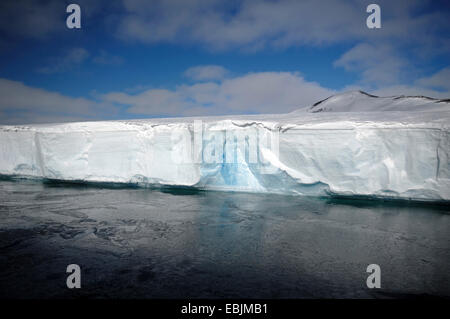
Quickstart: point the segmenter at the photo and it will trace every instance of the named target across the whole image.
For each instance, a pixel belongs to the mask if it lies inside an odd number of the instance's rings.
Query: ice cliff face
[[[321,196],[367,196],[371,197],[450,201],[450,102],[420,97],[398,97],[388,98],[374,97],[361,92],[350,92],[333,96],[310,107],[284,115],[273,115],[136,120],[130,121],[86,122],[61,124],[0,127],[0,174],[25,176],[72,181],[133,183],[144,186],[160,185],[193,187],[204,189],[295,194]]]

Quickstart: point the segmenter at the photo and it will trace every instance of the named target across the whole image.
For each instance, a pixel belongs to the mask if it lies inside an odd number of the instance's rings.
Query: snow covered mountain
[[[294,112],[301,112],[305,111],[314,113],[321,112],[374,112],[397,111],[435,111],[450,110],[450,99],[444,100],[435,99],[423,96],[406,96],[380,97],[361,91],[351,91],[348,92],[331,96],[310,106]]]
[[[308,107],[288,114],[158,119],[88,122],[40,125],[0,126],[0,174],[70,181],[131,183],[143,186],[179,186],[210,190],[262,192],[322,196],[360,196],[401,199],[450,201],[450,104],[448,100],[438,100],[422,97],[376,97],[357,91],[335,95]]]

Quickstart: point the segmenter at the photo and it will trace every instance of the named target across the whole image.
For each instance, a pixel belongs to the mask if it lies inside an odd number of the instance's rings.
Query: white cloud
[[[442,47],[442,34],[449,30],[448,18],[444,12],[428,12],[421,10],[424,5],[423,1],[416,0],[404,1],[377,0],[382,10],[382,28],[376,31],[366,28],[366,8],[370,1],[350,0],[302,0],[257,1],[249,0],[228,1],[214,0],[157,0],[153,1],[139,0],[122,0],[126,13],[119,18],[118,36],[126,40],[135,40],[147,43],[195,43],[214,49],[240,48],[253,50],[257,48],[261,49],[266,46],[279,47],[331,44],[339,42],[372,40],[377,41],[386,40],[404,43],[408,42],[421,43],[423,47],[438,50]]]
[[[114,106],[84,98],[75,98],[63,95],[62,94],[28,86],[21,82],[0,78],[0,112],[10,115],[1,118],[1,123],[28,123],[60,121],[70,121],[76,119],[91,119],[100,117],[111,118],[111,115],[118,113]]]
[[[279,113],[291,111],[297,108],[309,105],[334,93],[333,91],[322,87],[317,83],[307,81],[297,73],[283,72],[264,72],[260,73],[255,73],[232,79],[222,82],[220,96],[226,107],[232,110],[246,110],[250,112],[261,113]]]
[[[447,67],[428,77],[421,78],[416,81],[417,83],[418,84],[429,88],[433,88],[444,89],[450,90],[450,67]]]
[[[223,49],[238,48],[246,50],[257,50],[269,46],[279,48],[302,45],[320,45],[356,41],[389,41],[393,43],[415,43],[413,50],[425,55],[440,52],[450,52],[450,40],[444,36],[450,32],[448,21],[448,11],[424,10],[428,1],[418,0],[401,1],[381,0],[376,1],[382,8],[382,28],[378,30],[369,30],[364,23],[367,17],[366,6],[372,1],[348,0],[284,0],[272,1],[236,0],[232,1],[214,0],[120,0],[116,1],[98,0],[77,0],[82,9],[82,25],[89,26],[105,27],[125,41],[137,41],[147,43],[179,43],[199,44],[210,49]],[[15,1],[0,1],[0,32],[6,33],[10,38],[21,37],[42,38],[67,31],[64,21],[66,2],[58,0],[17,0]]]
[[[23,83],[6,79],[0,79],[0,113],[7,114],[1,119],[2,123],[58,122],[76,120],[127,118],[133,115],[162,116],[210,115],[229,114],[270,113],[281,113],[291,111],[298,108],[309,105],[334,93],[333,91],[322,87],[317,83],[306,81],[299,73],[283,72],[262,72],[248,74],[232,78],[227,78],[217,82],[201,82],[179,85],[173,90],[161,88],[155,89],[148,89],[140,93],[112,92],[102,95],[97,95],[96,100],[87,98],[75,98],[38,88],[31,87]],[[125,113],[119,113],[117,109],[126,107]]]
[[[132,95],[120,92],[108,93],[102,97],[105,101],[129,106],[128,112],[136,114],[157,115],[169,115],[174,116],[181,113],[183,109],[183,98],[176,92],[164,89],[152,89],[136,95]]]
[[[402,70],[408,66],[404,61],[398,60],[392,56],[384,60],[380,57],[376,58],[377,53],[374,55],[369,54],[360,56],[353,49],[342,56],[338,63],[335,63],[343,66],[348,70],[358,69],[363,70],[363,78],[361,82],[344,87],[341,91],[358,90],[362,90],[376,95],[383,96],[411,95],[414,96],[421,95],[435,98],[446,99],[450,98],[450,67],[444,68],[428,77],[424,77],[417,80],[412,84],[401,84],[396,80],[398,75],[403,72],[404,73],[411,72],[411,70],[406,71]],[[368,53],[371,51],[370,47],[366,47]],[[370,59],[373,55],[375,57],[371,62]]]
[[[360,33],[361,28],[356,27],[359,21],[365,15],[362,4],[333,0],[327,0],[318,6],[316,1],[309,0],[303,1],[282,0],[277,2],[271,1],[235,1],[231,2],[216,0],[197,0],[193,1],[173,0],[159,0],[155,1],[135,0],[123,0],[124,6],[127,12],[122,18],[118,31],[120,36],[125,39],[133,39],[147,43],[164,42],[194,42],[216,49],[223,49],[231,47],[255,47],[262,43],[271,43],[276,46],[304,43],[310,43],[333,42]]]
[[[202,66],[197,66],[189,68],[183,73],[187,77],[197,81],[210,80],[218,80],[222,79],[226,76],[228,72],[224,67],[217,65],[200,65]]]
[[[374,89],[382,86],[409,83],[420,73],[420,65],[428,63],[430,59],[439,55],[450,53],[450,40],[444,35],[450,33],[448,14],[445,10],[427,9],[427,4],[420,0],[400,1],[380,0],[376,2],[381,6],[382,29],[371,30],[366,27],[367,6],[372,1],[348,0],[307,0],[299,1],[293,0],[265,1],[239,0],[235,1],[203,0],[186,1],[180,0],[122,0],[126,13],[119,18],[118,36],[126,41],[135,41],[149,43],[197,44],[212,50],[230,50],[237,49],[247,52],[252,52],[268,48],[281,49],[294,46],[324,46],[339,43],[344,44],[359,43],[336,61],[335,65],[360,75],[362,85],[370,84]]]
[[[298,72],[259,72],[223,79],[219,81],[199,82],[191,84],[182,84],[171,90],[163,88],[149,89],[136,93],[125,90],[121,92],[112,92],[91,98],[75,98],[38,88],[31,87],[19,82],[0,78],[0,124],[23,124],[45,122],[64,122],[68,121],[117,119],[130,117],[219,115],[259,113],[283,113],[307,106],[338,92],[324,87],[317,83],[305,80]],[[379,96],[406,95],[424,95],[437,98],[450,98],[450,90],[444,92],[421,86],[392,85],[379,87],[375,91],[369,86],[348,86],[341,91],[360,89]],[[119,109],[125,110],[119,113]]]
[[[297,73],[283,72],[263,72],[259,73],[251,73],[243,76],[227,79],[220,82],[206,82],[189,85],[180,85],[175,90],[157,89],[150,89],[138,94],[133,95],[119,92],[104,95],[103,99],[108,102],[129,106],[128,112],[135,114],[176,116],[185,115],[228,114],[271,113],[279,113],[288,112],[309,105],[334,93],[334,91],[322,87],[317,83],[307,81]]]
[[[334,62],[334,67],[342,67],[348,71],[355,71],[360,72],[363,83],[387,85],[397,83],[401,80],[401,75],[407,70],[408,64],[405,60],[398,56],[396,51],[390,46],[380,43],[374,44],[362,43],[357,45],[342,55],[339,59]]]
[[[367,17],[366,6],[372,1],[348,0],[280,0],[276,1],[266,0],[257,1],[249,0],[224,1],[220,0],[122,0],[113,2],[104,0],[79,0],[82,9],[83,23],[87,26],[106,27],[109,31],[125,41],[135,41],[152,44],[163,43],[198,45],[214,50],[224,50],[237,49],[250,52],[269,48],[281,49],[294,46],[321,46],[339,43],[343,45],[360,43],[336,61],[336,65],[361,75],[361,84],[369,83],[375,87],[413,82],[418,66],[427,64],[429,59],[440,54],[449,54],[450,48],[448,10],[428,10],[428,1],[418,0],[401,1],[381,0],[377,1],[382,11],[382,29],[369,30],[364,23]],[[0,1],[0,33],[8,35],[0,46],[8,46],[10,40],[23,37],[44,38],[55,33],[67,32],[63,19],[66,4],[58,0],[17,0],[19,1]],[[63,72],[77,65],[76,57],[57,58],[38,70],[43,73],[54,73]],[[102,52],[89,61],[96,63],[110,65],[122,64],[123,58]],[[219,75],[192,75],[194,80],[213,80],[225,78],[219,71]]]
[[[86,49],[82,48],[73,48],[66,52],[64,56],[51,59],[53,60],[49,65],[42,67],[38,68],[36,71],[40,73],[49,74],[64,72],[68,71],[72,69],[77,66],[81,65],[83,62],[87,60],[90,54]]]

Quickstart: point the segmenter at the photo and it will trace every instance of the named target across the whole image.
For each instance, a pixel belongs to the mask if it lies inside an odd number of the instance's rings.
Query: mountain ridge
[[[355,90],[332,95],[309,106],[301,108],[292,112],[293,113],[310,112],[308,113],[331,112],[366,112],[389,111],[450,111],[450,99],[439,99],[421,95],[413,96],[406,95],[390,96],[383,97],[375,95],[359,90]]]

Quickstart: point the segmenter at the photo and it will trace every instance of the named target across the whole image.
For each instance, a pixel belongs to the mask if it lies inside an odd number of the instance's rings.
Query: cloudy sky
[[[337,92],[359,89],[378,95],[425,95],[441,98],[450,98],[450,5],[448,1],[433,1],[293,0],[266,1],[244,0],[71,0],[1,0],[0,5],[0,124],[18,124],[67,121],[201,115],[273,113],[288,112],[313,103]],[[75,2],[81,6],[81,29],[67,29],[66,24],[66,6]],[[375,2],[381,6],[381,29],[367,29],[366,6]]]

